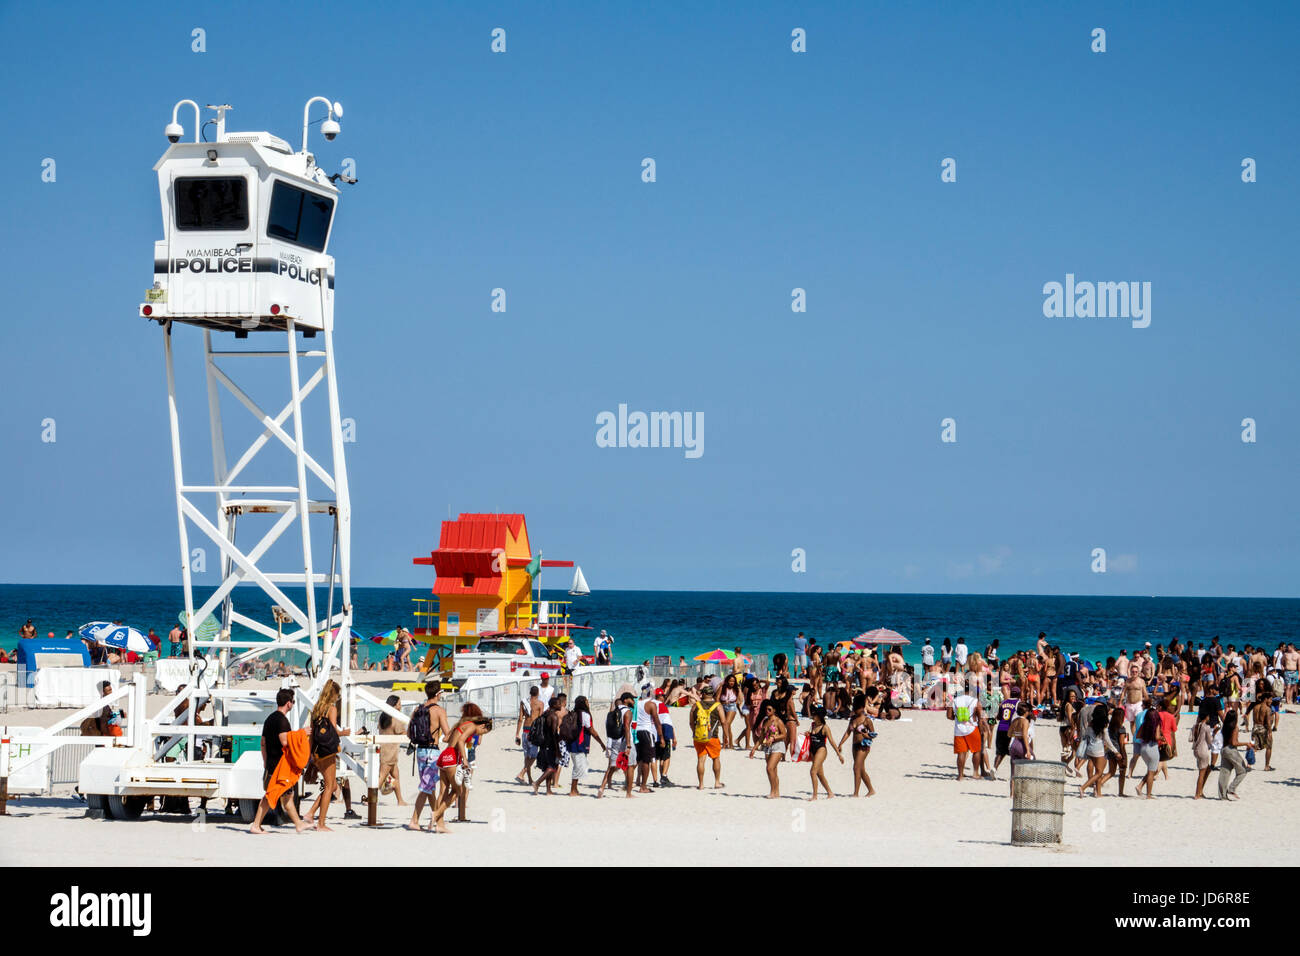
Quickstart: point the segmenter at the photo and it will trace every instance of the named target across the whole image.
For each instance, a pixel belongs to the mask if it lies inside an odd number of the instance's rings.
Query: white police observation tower
[[[201,668],[220,661],[221,673],[288,645],[302,651],[318,684],[337,666],[346,681],[352,611],[350,585],[350,510],[334,351],[334,260],[327,251],[339,194],[335,184],[343,175],[328,176],[308,149],[309,112],[314,104],[324,104],[326,116],[320,131],[328,141],[338,136],[341,104],[315,96],[304,106],[301,150],[267,132],[228,132],[228,105],[210,106],[216,117],[201,125],[199,107],[192,99],[178,102],[164,133],[171,144],[156,165],[163,218],[163,238],[154,244],[154,284],[139,307],[140,315],[163,326],[175,490],[186,617],[191,623],[191,664],[198,651],[208,656]],[[179,323],[202,328],[213,473],[211,482],[184,474],[172,336]],[[261,434],[248,445],[230,446],[223,428],[220,397],[225,390],[261,424]],[[221,564],[221,583],[196,606],[191,564],[195,542],[214,545]],[[323,384],[329,448],[307,449],[304,401]],[[244,377],[265,385],[267,363],[281,363],[287,372],[287,402],[268,408],[254,399],[255,388],[241,386]],[[286,534],[301,539],[294,567],[265,567],[271,546]],[[255,584],[265,595],[254,616],[233,606],[235,587]],[[328,535],[332,546],[325,567],[313,564],[313,535]],[[196,123],[193,141],[185,142],[177,112],[192,106]],[[232,625],[240,625],[271,640],[232,640]],[[253,483],[244,477],[255,472],[263,482],[270,473],[275,483]],[[212,124],[216,133],[208,143],[200,135]],[[317,598],[320,585],[328,585],[323,608]],[[252,515],[268,516],[244,529]]]
[[[378,746],[406,738],[359,730],[383,712],[404,717],[349,677],[351,620],[349,501],[333,342],[335,261],[327,252],[337,202],[339,174],[327,176],[307,149],[310,109],[324,103],[323,136],[337,137],[342,107],[315,96],[304,106],[301,150],[266,132],[226,132],[227,105],[212,106],[216,117],[201,125],[199,105],[188,99],[177,104],[165,132],[171,144],[157,164],[164,237],[154,245],[154,282],[138,312],[163,327],[184,608],[191,636],[187,659],[170,679],[187,681],[151,717],[146,710],[148,689],[139,677],[64,721],[79,721],[104,705],[126,708],[123,734],[93,748],[80,764],[79,787],[89,807],[117,819],[134,819],[158,796],[235,801],[244,820],[251,822],[264,789],[262,758],[256,743],[278,692],[234,683],[268,654],[308,667],[308,686],[281,674],[281,687],[296,687],[290,725],[301,726],[327,680],[338,679],[343,690],[339,722],[354,729],[340,744],[339,774],[363,779],[370,792],[370,823],[377,822]],[[175,331],[186,324],[202,331],[212,477],[209,481],[185,473],[173,351]],[[191,562],[196,541],[216,548],[221,582],[196,605]],[[222,428],[222,395],[228,405],[242,405],[252,417],[242,436]],[[176,118],[181,107],[193,107],[196,129],[191,143]],[[84,737],[31,738],[48,749]],[[307,448],[306,435],[328,436],[328,449]],[[253,605],[242,601],[253,585],[264,597]],[[260,403],[254,396],[273,388],[275,404]],[[315,418],[306,420],[305,403],[314,391]],[[160,660],[156,680],[177,667]],[[216,127],[211,142],[201,141],[208,124]],[[327,559],[314,562],[328,537]],[[236,586],[246,586],[235,609]]]

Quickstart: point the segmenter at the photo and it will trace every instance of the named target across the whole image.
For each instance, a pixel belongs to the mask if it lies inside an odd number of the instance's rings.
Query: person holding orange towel
[[[280,749],[280,757],[266,777],[266,792],[259,804],[250,832],[258,835],[265,832],[261,825],[265,815],[274,807],[283,808],[299,833],[308,828],[299,816],[291,798],[280,805],[282,800],[295,785],[310,759],[310,736],[306,729],[290,730],[287,715],[294,702],[293,690],[283,689],[277,693],[277,709],[268,717],[267,726],[271,728]],[[269,753],[274,755],[264,732],[263,743],[264,761]]]

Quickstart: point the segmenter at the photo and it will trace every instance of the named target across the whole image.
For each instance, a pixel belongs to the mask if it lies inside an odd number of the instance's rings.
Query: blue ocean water
[[[572,619],[615,635],[615,662],[638,662],[659,654],[691,656],[719,646],[755,653],[791,652],[794,635],[801,630],[825,645],[876,627],[890,627],[914,641],[904,656],[915,664],[922,639],[965,638],[972,650],[981,650],[996,637],[1003,652],[1032,646],[1040,629],[1052,642],[1092,660],[1175,638],[1207,643],[1217,634],[1224,644],[1261,644],[1268,648],[1300,638],[1300,599],[886,594],[672,591],[601,591],[579,598],[548,590],[546,599],[574,601]],[[0,585],[0,645],[12,649],[21,625],[30,617],[42,637],[51,630],[58,636],[91,620],[118,620],[166,635],[182,606],[181,586]],[[415,628],[413,598],[428,596],[427,589],[357,588],[353,590],[355,629],[369,636],[402,625]],[[269,605],[256,590],[238,590],[235,605],[270,622]],[[388,649],[372,644],[365,650],[381,657]]]

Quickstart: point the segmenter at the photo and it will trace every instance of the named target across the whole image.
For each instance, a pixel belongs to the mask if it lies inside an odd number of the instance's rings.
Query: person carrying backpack
[[[611,706],[606,718],[606,736],[608,740],[606,751],[609,758],[609,764],[597,794],[598,798],[602,796],[613,775],[620,769],[625,773],[625,793],[629,798],[632,794],[632,765],[635,761],[635,751],[632,742],[632,708],[635,698],[631,692],[624,692]]]
[[[588,700],[585,696],[578,696],[575,701],[573,709],[567,713],[561,721],[560,735],[565,744],[572,763],[572,771],[570,797],[579,795],[578,786],[588,770],[591,741],[595,740],[608,755],[609,749],[595,730]]]
[[[712,686],[706,684],[701,691],[701,700],[692,705],[689,714],[689,724],[692,729],[692,737],[697,756],[697,775],[699,783],[697,789],[703,789],[706,758],[711,759],[714,778],[714,790],[724,787],[720,779],[721,771],[721,742],[718,736],[718,732],[721,722],[721,705],[715,701],[715,692]]]
[[[536,684],[530,687],[528,699],[521,701],[517,721],[515,741],[520,744],[524,754],[524,767],[515,778],[516,782],[533,784],[531,769],[537,757],[537,745],[533,741],[532,727],[546,709],[540,697],[540,689]]]
[[[529,730],[529,740],[537,749],[536,768],[542,772],[533,785],[533,794],[537,794],[542,784],[546,784],[548,796],[553,793],[552,786],[559,773],[560,763],[560,710],[562,703],[558,696],[552,698],[545,712],[539,717],[534,719]]]
[[[419,819],[426,802],[433,805],[435,791],[440,778],[440,773],[437,763],[441,750],[438,742],[449,738],[450,732],[446,712],[438,702],[442,689],[440,680],[434,679],[425,684],[426,701],[415,708],[407,725],[407,736],[415,750],[418,784],[418,792],[408,829],[419,830]]]

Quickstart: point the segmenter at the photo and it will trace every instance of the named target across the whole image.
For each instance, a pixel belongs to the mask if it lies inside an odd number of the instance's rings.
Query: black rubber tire
[[[255,818],[257,808],[259,804],[259,800],[241,798],[238,801],[240,819],[247,824],[251,824]]]
[[[88,810],[100,811],[107,815],[108,807],[106,795],[94,794],[86,794],[85,799]]]
[[[133,820],[140,818],[148,798],[141,796],[127,796],[109,795],[107,798],[109,815],[116,820]]]

